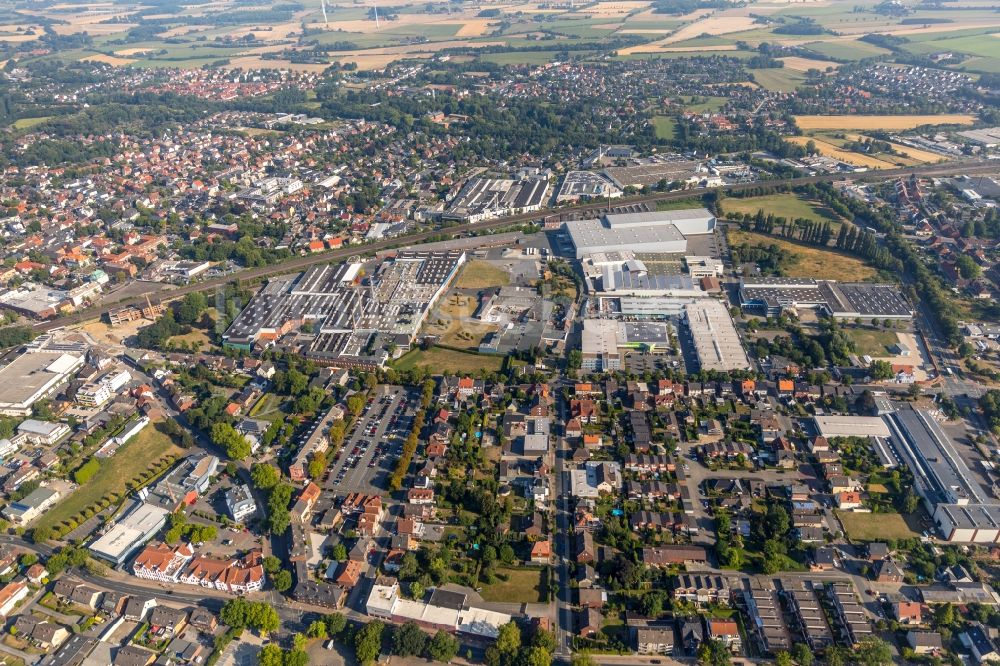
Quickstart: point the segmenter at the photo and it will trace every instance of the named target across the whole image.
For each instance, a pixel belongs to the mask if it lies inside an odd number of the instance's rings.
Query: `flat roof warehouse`
[[[658,254],[684,254],[687,249],[687,236],[714,233],[717,219],[705,208],[681,210],[607,214],[598,219],[567,222],[562,226],[576,250],[576,259],[582,259],[585,255],[629,250]]]

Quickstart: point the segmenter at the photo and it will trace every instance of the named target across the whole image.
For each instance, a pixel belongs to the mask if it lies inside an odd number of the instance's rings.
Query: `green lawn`
[[[18,130],[29,129],[41,124],[52,118],[52,116],[40,116],[42,117],[24,118],[16,120],[12,125],[13,129]]]
[[[920,531],[915,527],[916,521],[913,516],[905,517],[898,513],[860,513],[835,511],[849,539],[853,541],[871,541],[891,539],[906,539],[920,536]],[[913,527],[907,523],[914,523]]]
[[[720,110],[725,105],[727,98],[719,96],[709,96],[707,97],[691,97],[686,100],[685,110],[692,113],[696,113],[715,112]]]
[[[124,492],[128,482],[144,472],[162,458],[169,455],[177,456],[183,451],[174,444],[168,436],[157,430],[155,422],[146,427],[130,441],[120,448],[113,457],[102,461],[99,471],[87,482],[41,517],[36,526],[52,527],[71,518],[87,507],[92,505],[108,494]]]
[[[726,198],[722,204],[724,212],[732,212],[754,214],[762,208],[765,214],[773,213],[776,217],[783,217],[789,220],[797,218],[803,218],[821,222],[827,221],[834,222],[839,222],[839,218],[829,209],[819,204],[803,199],[792,193],[777,194],[759,197],[743,198]]]
[[[481,595],[485,601],[514,603],[537,602],[546,601],[543,597],[545,569],[511,568],[499,568],[498,572],[509,579],[505,581],[500,580],[492,585],[483,586]]]
[[[486,261],[474,260],[465,265],[455,282],[455,288],[470,288],[479,289],[500,286],[505,286],[509,284],[509,274],[504,270]]]
[[[433,347],[427,350],[416,349],[407,353],[395,361],[392,365],[398,371],[407,371],[419,366],[427,368],[432,374],[439,374],[444,372],[461,373],[474,373],[484,369],[489,372],[498,372],[503,364],[503,357],[463,352],[437,347]]]
[[[655,130],[656,138],[669,141],[674,139],[677,125],[676,121],[673,117],[663,116],[653,116],[652,123]]]
[[[867,355],[878,357],[890,355],[889,347],[898,343],[898,337],[896,332],[892,331],[862,327],[845,329],[845,333],[854,341],[857,353],[861,355]]]
[[[766,69],[752,69],[750,70],[756,83],[767,90],[779,92],[789,92],[793,91],[807,79],[804,73],[785,68],[768,68]]]

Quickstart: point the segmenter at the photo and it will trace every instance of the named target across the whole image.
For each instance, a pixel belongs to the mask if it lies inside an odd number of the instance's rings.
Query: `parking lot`
[[[404,388],[396,386],[381,386],[376,388],[355,424],[349,432],[340,450],[335,456],[324,480],[323,486],[326,491],[327,499],[352,493],[381,494],[387,489],[389,476],[401,451],[403,441],[410,431],[414,416],[408,404],[415,403],[416,398],[407,394]]]

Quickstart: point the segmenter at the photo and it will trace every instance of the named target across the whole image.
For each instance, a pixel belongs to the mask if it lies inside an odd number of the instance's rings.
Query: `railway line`
[[[411,245],[442,237],[459,238],[526,223],[583,219],[607,209],[608,201],[580,204],[458,225],[445,229],[426,230],[355,246],[292,258],[276,264],[243,270],[231,275],[179,287],[165,284],[160,291],[125,298],[121,300],[96,306],[55,319],[36,323],[33,327],[39,333],[102,317],[111,310],[127,306],[142,306],[150,296],[162,302],[176,299],[193,292],[211,292],[235,281],[255,282],[269,277],[300,271],[311,266]],[[847,176],[825,174],[809,176],[734,184],[718,187],[656,193],[615,199],[614,206],[653,204],[699,197],[711,192],[741,192],[764,186],[779,186],[790,187],[834,181]],[[965,160],[940,164],[873,171],[848,175],[853,181],[877,182],[910,175],[930,176],[979,175],[1000,172],[1000,165],[978,160]]]

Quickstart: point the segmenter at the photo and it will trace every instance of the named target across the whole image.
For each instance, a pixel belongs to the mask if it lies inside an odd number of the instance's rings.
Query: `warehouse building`
[[[32,411],[32,405],[41,400],[55,395],[84,363],[84,355],[58,351],[39,350],[34,352],[22,354],[0,370],[0,416],[29,416]]]
[[[909,320],[914,313],[897,286],[888,284],[840,283],[829,280],[765,276],[741,278],[739,294],[741,308],[751,313],[768,317],[776,317],[786,310],[813,309],[839,319],[872,318]]]
[[[139,501],[137,501],[128,513],[88,547],[94,555],[111,563],[116,566],[126,561],[133,553],[150,540],[164,527],[170,512],[163,508]]]
[[[922,410],[904,409],[885,416],[893,435],[890,441],[893,453],[908,465],[914,476],[914,489],[920,495],[933,518],[943,539],[953,542],[968,543],[1000,543],[1000,504],[986,494],[956,449],[955,444],[930,413]]]
[[[535,177],[518,180],[475,177],[469,179],[452,200],[448,208],[442,215],[442,219],[475,223],[503,216],[525,213],[539,210],[547,201],[549,185],[546,177]]]
[[[814,416],[814,422],[819,435],[828,439],[836,437],[853,437],[888,438],[891,433],[889,427],[881,417],[875,417],[843,415]]]
[[[649,322],[621,322],[603,319],[585,319],[582,340],[582,368],[592,372],[602,372],[620,369],[623,355],[630,352],[647,353],[664,353],[670,345],[670,328],[667,323]]]
[[[578,260],[587,255],[612,252],[637,251],[655,254],[684,254],[687,249],[686,237],[714,233],[717,219],[705,208],[680,210],[606,214],[599,219],[566,222],[563,226],[573,245]]]
[[[700,370],[714,370],[722,372],[751,369],[750,363],[728,310],[722,302],[712,299],[702,299],[684,306],[684,316],[688,327]]]

